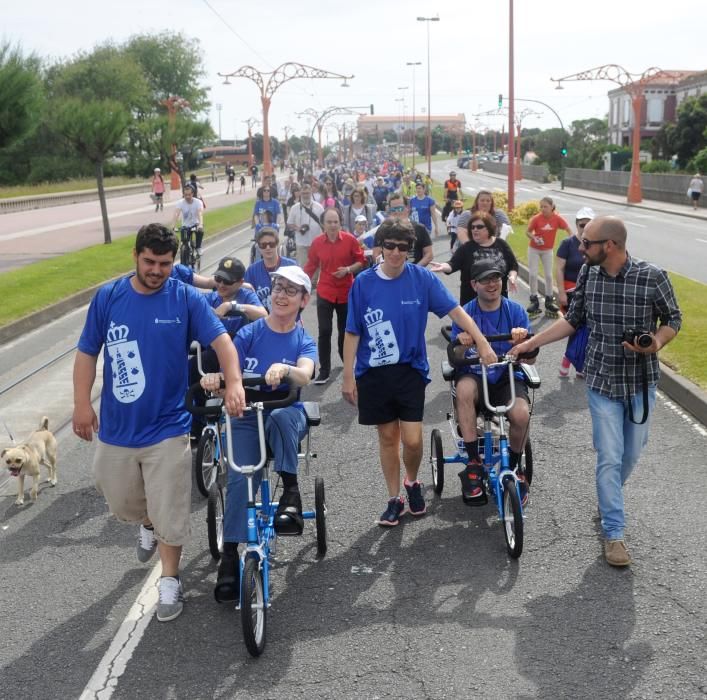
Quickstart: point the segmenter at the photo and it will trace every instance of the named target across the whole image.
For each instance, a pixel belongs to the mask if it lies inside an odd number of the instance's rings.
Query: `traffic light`
[[[568,151],[568,150],[565,144],[563,144],[561,150],[561,154],[563,157],[567,157]]]
[[[372,104],[370,104],[370,115],[374,115],[374,105]]]
[[[501,109],[503,105],[503,96],[504,95],[500,94],[498,96],[498,108]]]

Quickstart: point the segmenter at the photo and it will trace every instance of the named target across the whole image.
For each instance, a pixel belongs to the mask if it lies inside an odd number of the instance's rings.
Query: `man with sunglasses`
[[[298,265],[296,261],[290,258],[280,256],[278,252],[279,238],[277,230],[267,226],[260,229],[255,235],[255,240],[261,254],[261,259],[250,265],[245,272],[244,280],[253,287],[262,305],[270,312],[271,302],[270,298],[272,281],[271,276],[274,271],[282,267]]]
[[[632,257],[626,249],[627,230],[618,217],[605,216],[594,219],[585,226],[579,247],[585,262],[579,273],[574,295],[566,317],[558,320],[546,330],[511,349],[510,354],[524,353],[571,335],[582,323],[586,323],[590,331],[584,367],[594,446],[597,453],[596,482],[606,561],[613,566],[628,566],[632,561],[624,539],[625,524],[623,486],[631,474],[648,439],[649,418],[654,406],[656,387],[660,373],[657,352],[679,333],[682,318],[672,286],[665,271],[648,262]]]
[[[433,258],[432,240],[428,231],[421,223],[410,221],[408,202],[399,192],[394,192],[389,196],[387,212],[388,217],[396,221],[407,222],[412,226],[413,234],[413,239],[407,255],[409,261],[422,267],[426,267]],[[377,260],[381,253],[381,247],[377,238],[374,240],[373,259]]]
[[[422,456],[422,425],[426,384],[430,382],[425,333],[429,311],[441,318],[447,314],[475,341],[483,362],[487,364],[496,361],[496,356],[474,322],[432,272],[408,262],[407,256],[415,237],[410,222],[391,218],[382,223],[377,233],[383,256],[382,263],[362,273],[356,278],[350,293],[344,345],[344,368],[342,394],[346,401],[358,407],[360,424],[377,426],[380,458],[389,498],[386,509],[377,521],[380,526],[395,526],[405,511],[419,517],[426,512],[426,505],[417,476]],[[407,494],[408,508],[400,496],[401,442],[405,475],[403,483]]]
[[[247,323],[268,315],[267,311],[258,298],[257,294],[249,287],[244,287],[245,267],[241,261],[232,257],[225,257],[220,261],[214,276],[216,290],[205,295],[207,302],[221,322],[232,339],[239,329]],[[204,347],[201,354],[202,371],[207,372],[217,372],[219,368],[218,358],[212,347]],[[200,438],[204,424],[199,415],[192,415],[191,439],[196,441]],[[189,385],[199,381],[200,377],[196,356],[189,359]],[[199,406],[204,405],[205,394],[197,392],[194,398],[194,403]]]

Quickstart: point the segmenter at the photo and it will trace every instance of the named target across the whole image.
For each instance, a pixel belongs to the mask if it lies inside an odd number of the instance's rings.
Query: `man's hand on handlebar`
[[[274,363],[269,368],[264,375],[266,382],[269,386],[279,386],[285,378],[289,375],[290,369],[289,365],[282,363]]]
[[[216,373],[205,374],[201,379],[200,383],[203,389],[224,398],[224,406],[227,412],[230,416],[241,417],[246,406],[245,393],[241,380],[231,382],[223,389],[221,386],[223,379],[223,375]]]
[[[513,357],[516,361],[520,355],[531,353],[535,350],[533,339],[529,339],[514,345],[508,352],[507,355]]]

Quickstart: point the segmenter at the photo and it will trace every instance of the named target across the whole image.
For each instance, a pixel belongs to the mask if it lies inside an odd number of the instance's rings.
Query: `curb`
[[[119,275],[74,294],[60,301],[10,323],[0,328],[0,346],[5,344],[46,324],[57,319],[86,304],[91,300],[98,289],[114,279],[118,279],[125,275]],[[242,222],[237,225],[205,239],[210,243],[216,242],[226,237],[242,230],[243,224],[248,222]]]
[[[660,377],[657,388],[664,393],[692,415],[703,425],[707,426],[707,393],[698,386],[680,375],[661,361],[659,361],[660,367]],[[523,263],[519,262],[519,275],[528,284],[528,269]],[[544,295],[545,289],[544,280],[538,278],[538,292]]]

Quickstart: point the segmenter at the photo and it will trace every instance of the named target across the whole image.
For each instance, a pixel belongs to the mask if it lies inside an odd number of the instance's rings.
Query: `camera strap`
[[[634,418],[631,399],[628,402],[628,410],[630,422],[637,425],[642,425],[647,421],[649,408],[648,391],[648,380],[647,359],[644,353],[640,353],[639,360],[641,367],[642,399],[643,399],[643,415],[641,421],[637,422]],[[624,363],[624,378],[628,389],[629,386],[628,373],[625,361]]]
[[[320,220],[319,219],[310,208],[307,208],[304,204],[300,203],[301,208],[305,210],[305,211],[317,225],[321,226]]]

